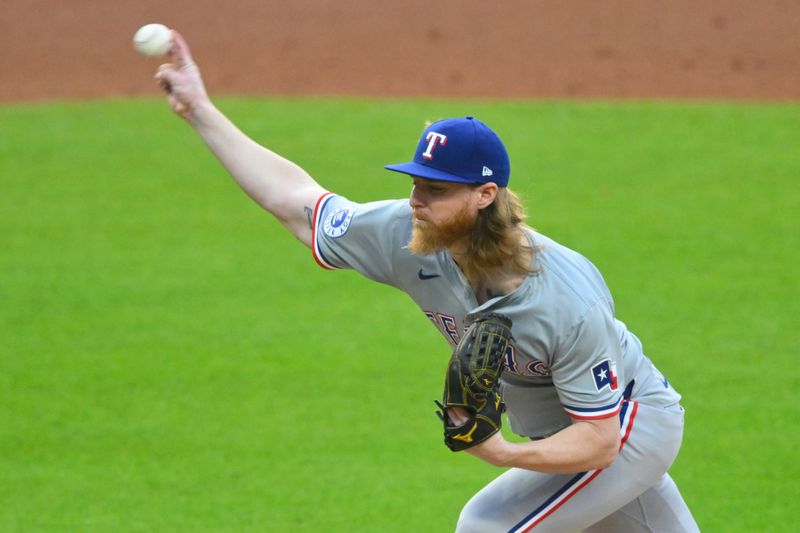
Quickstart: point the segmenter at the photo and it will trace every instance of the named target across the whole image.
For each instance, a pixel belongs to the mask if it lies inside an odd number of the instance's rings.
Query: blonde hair
[[[524,206],[518,196],[506,187],[500,187],[492,204],[480,211],[465,254],[459,258],[459,264],[466,278],[472,282],[489,277],[492,273],[502,270],[510,270],[517,275],[526,275],[536,271],[532,266],[536,250],[524,235],[523,224],[527,216]]]

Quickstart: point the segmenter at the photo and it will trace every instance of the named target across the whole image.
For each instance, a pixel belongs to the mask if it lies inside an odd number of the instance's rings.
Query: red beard
[[[437,225],[427,221],[412,219],[412,235],[407,247],[411,252],[418,255],[427,255],[446,248],[470,235],[474,229],[476,220],[465,205],[450,218]]]

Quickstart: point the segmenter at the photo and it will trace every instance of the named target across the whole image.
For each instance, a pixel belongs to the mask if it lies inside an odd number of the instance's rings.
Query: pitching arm
[[[192,59],[188,46],[182,37],[173,30],[173,46],[170,52],[172,63],[160,66],[156,78],[167,94],[170,105],[174,111],[188,121],[238,184],[253,200],[273,215],[304,244],[310,247],[312,234],[307,211],[325,191],[299,166],[261,146],[246,135],[215,107],[208,97],[198,68]]]

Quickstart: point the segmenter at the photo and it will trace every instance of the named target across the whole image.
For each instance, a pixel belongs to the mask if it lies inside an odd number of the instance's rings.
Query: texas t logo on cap
[[[471,184],[495,183],[502,188],[508,185],[510,170],[510,164],[507,152],[501,140],[487,125],[471,116],[463,118],[446,119],[433,123],[425,130],[420,138],[412,162],[388,165],[387,169],[417,177],[435,180]]]
[[[447,141],[447,136],[441,134],[441,133],[431,131],[427,134],[426,138],[429,142],[426,150],[423,154],[423,158],[427,160],[433,159],[432,153],[434,149],[437,145],[445,145]]]

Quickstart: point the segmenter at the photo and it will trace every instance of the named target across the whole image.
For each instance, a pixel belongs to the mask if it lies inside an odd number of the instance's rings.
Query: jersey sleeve
[[[382,283],[393,284],[395,255],[402,249],[404,234],[406,243],[410,232],[410,218],[402,207],[408,205],[407,201],[393,200],[360,204],[331,193],[327,193],[317,200],[312,219],[312,250],[314,258],[321,267],[329,270],[342,269],[353,269],[374,280]]]
[[[586,420],[606,418],[619,414],[625,383],[623,373],[622,353],[614,320],[609,309],[602,303],[595,303],[585,314],[560,344],[558,354],[551,367],[553,381],[563,407],[572,418]]]

